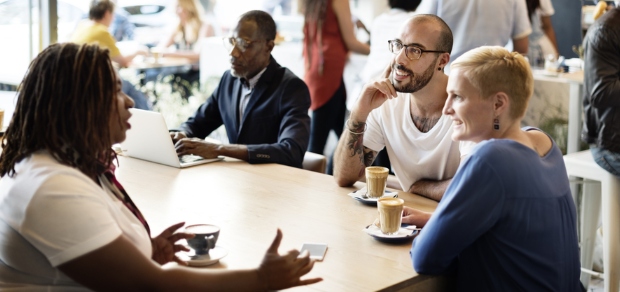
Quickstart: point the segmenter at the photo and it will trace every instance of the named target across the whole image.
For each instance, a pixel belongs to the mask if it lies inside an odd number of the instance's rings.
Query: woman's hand
[[[425,212],[405,206],[403,208],[403,214],[402,223],[410,224],[415,225],[420,228],[425,226],[425,225],[431,217],[432,213]]]
[[[301,280],[300,277],[308,273],[313,267],[314,261],[310,260],[308,252],[305,252],[301,257],[298,250],[292,250],[284,255],[279,255],[278,250],[282,237],[282,232],[278,228],[276,237],[266,253],[261,264],[258,269],[259,280],[268,291],[279,290],[302,285],[308,285],[322,281],[322,278],[316,278]]]
[[[180,222],[166,229],[159,235],[151,239],[153,252],[152,259],[161,265],[165,264],[172,261],[176,262],[182,265],[187,265],[187,263],[183,261],[176,256],[176,253],[180,251],[190,251],[187,247],[175,243],[181,239],[188,239],[194,237],[194,234],[182,233],[174,233],[186,223],[184,222]]]

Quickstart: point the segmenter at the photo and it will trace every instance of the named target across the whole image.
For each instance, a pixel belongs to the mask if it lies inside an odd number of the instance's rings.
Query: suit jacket
[[[269,65],[256,84],[253,90],[242,119],[239,124],[239,103],[242,84],[240,78],[233,77],[229,71],[225,72],[218,86],[213,93],[181,127],[188,137],[197,137],[203,139],[224,123],[230,144],[246,144],[249,152],[248,163],[277,163],[300,168],[309,143],[310,121],[308,114],[310,103],[309,91],[305,83],[289,70],[281,66],[271,56]]]

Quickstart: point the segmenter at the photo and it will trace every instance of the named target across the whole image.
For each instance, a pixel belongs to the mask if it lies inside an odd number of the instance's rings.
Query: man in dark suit
[[[242,15],[230,38],[225,39],[225,44],[230,53],[231,70],[225,72],[218,87],[205,103],[200,106],[193,116],[181,125],[181,132],[171,133],[178,155],[193,154],[208,158],[223,156],[233,157],[252,163],[277,163],[301,168],[304,155],[308,147],[310,119],[308,113],[310,102],[309,92],[304,82],[287,69],[279,65],[271,55],[276,33],[275,22],[268,13],[261,11],[250,11]],[[230,144],[221,145],[208,142],[203,139],[222,124],[225,126]]]

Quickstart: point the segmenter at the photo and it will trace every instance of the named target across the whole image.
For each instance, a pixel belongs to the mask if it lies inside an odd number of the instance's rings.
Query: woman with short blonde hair
[[[523,56],[516,52],[509,53],[500,47],[487,47],[483,50],[473,50],[467,53],[467,57],[459,58],[452,63],[451,68],[460,68],[466,72],[468,79],[477,90],[479,90],[482,98],[490,98],[495,92],[504,92],[510,97],[512,104],[510,114],[511,118],[523,118],[530,98],[533,93],[534,80],[529,64]]]
[[[537,129],[529,127],[521,128],[521,120],[532,92],[532,72],[524,57],[501,47],[480,47],[464,54],[452,64],[447,89],[449,95],[442,112],[453,120],[452,140],[477,143],[469,156],[461,164],[433,215],[405,207],[403,222],[425,225],[420,234],[413,242],[411,256],[415,270],[421,274],[441,274],[456,273],[458,290],[477,291],[581,291],[579,251],[576,229],[576,212],[561,151],[548,135]]]

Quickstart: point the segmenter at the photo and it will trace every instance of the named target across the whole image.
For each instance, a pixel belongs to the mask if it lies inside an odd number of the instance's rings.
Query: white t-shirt
[[[411,94],[405,93],[398,93],[398,97],[387,101],[380,107],[372,111],[367,120],[367,129],[364,136],[364,146],[376,151],[381,151],[385,146],[395,175],[398,179],[403,190],[407,191],[413,183],[421,179],[445,180],[453,177],[460,163],[459,143],[451,140],[452,128],[452,120],[444,114],[432,129],[426,133],[419,131],[412,121],[410,105]]]
[[[4,176],[0,181],[0,247],[0,291],[88,291],[60,271],[56,267],[110,243],[122,234],[129,240],[147,257],[151,258],[152,248],[149,236],[141,222],[114,195],[109,189],[103,189],[77,169],[61,164],[46,152],[41,151],[19,162],[15,167],[16,173],[15,177]]]

